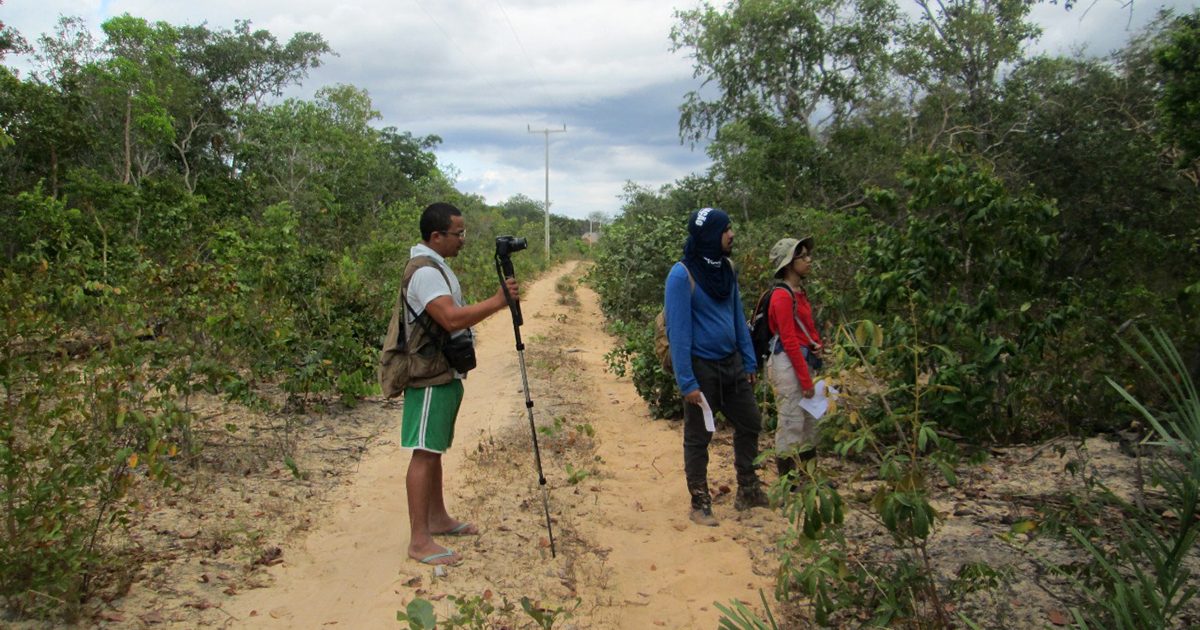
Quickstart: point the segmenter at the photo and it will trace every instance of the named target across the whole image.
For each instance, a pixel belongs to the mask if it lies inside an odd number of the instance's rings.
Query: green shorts
[[[404,395],[403,415],[401,435],[401,447],[443,453],[452,445],[456,417],[463,397],[464,388],[461,379],[455,379],[446,384],[421,388],[406,388]]]

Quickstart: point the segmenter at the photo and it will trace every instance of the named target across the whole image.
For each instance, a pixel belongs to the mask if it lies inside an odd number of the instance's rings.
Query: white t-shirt
[[[410,327],[416,325],[413,313],[421,314],[430,302],[442,296],[450,295],[458,307],[465,306],[460,284],[456,276],[443,257],[426,245],[419,243],[411,248],[409,257],[428,256],[445,272],[446,278],[434,267],[423,267],[414,272],[407,289],[407,301],[412,310],[406,309],[406,325]],[[452,332],[452,336],[456,337],[473,333],[469,328]],[[464,378],[465,375],[455,372],[456,378]],[[447,277],[451,283],[447,287]]]

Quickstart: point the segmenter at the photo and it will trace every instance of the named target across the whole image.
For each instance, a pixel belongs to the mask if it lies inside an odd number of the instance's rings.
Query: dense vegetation
[[[312,100],[280,97],[333,52],[318,33],[298,33],[285,43],[243,21],[228,29],[153,23],[127,15],[105,21],[98,41],[80,19],[62,18],[58,30],[32,43],[0,24],[0,56],[32,53],[37,68],[26,76],[0,65],[0,298],[3,332],[0,349],[0,598],[11,609],[30,614],[72,614],[86,598],[104,587],[126,514],[125,491],[134,475],[148,475],[169,484],[195,453],[189,395],[206,390],[250,405],[270,405],[264,387],[282,389],[292,410],[339,401],[347,406],[378,390],[375,373],[380,344],[422,207],[435,200],[452,201],[467,215],[472,243],[454,263],[471,301],[492,294],[497,284],[490,243],[497,234],[541,235],[541,205],[520,195],[496,208],[456,190],[431,151],[441,140],[382,127],[367,92],[350,85],[323,86]],[[577,253],[586,222],[553,217],[554,258]],[[514,257],[519,277],[528,277],[546,265],[542,239],[531,238],[528,252]]]
[[[910,17],[890,0],[749,0],[680,11],[672,38],[704,84],[682,99],[680,130],[684,142],[706,140],[713,167],[656,191],[629,185],[620,218],[605,232],[592,281],[622,343],[611,357],[660,416],[679,415],[679,394],[653,358],[651,325],[668,267],[681,251],[687,212],[718,205],[735,216],[735,258],[747,296],[767,286],[767,250],[781,234],[816,236],[817,265],[810,292],[835,353],[829,365],[856,375],[857,401],[826,422],[825,439],[838,454],[877,468],[875,492],[866,504],[842,497],[816,462],[802,471],[803,492],[785,497],[784,513],[797,525],[780,544],[779,601],[806,601],[816,622],[948,625],[944,584],[924,555],[939,518],[927,499],[932,478],[953,482],[956,468],[986,444],[1128,428],[1134,418],[1160,443],[1149,468],[1156,495],[1135,506],[1105,492],[1051,519],[1091,563],[1080,575],[1076,623],[1098,627],[1165,627],[1178,622],[1195,590],[1186,563],[1197,535],[1199,407],[1193,383],[1200,372],[1200,13],[1162,17],[1108,58],[1028,56],[1022,51],[1038,34],[1027,0],[917,2],[923,13]],[[366,91],[347,85],[323,86],[312,100],[281,97],[333,52],[319,34],[301,32],[284,43],[243,21],[228,29],[170,25],[122,15],[103,24],[99,41],[75,18],[32,43],[0,24],[0,55],[33,54],[37,69],[26,76],[0,64],[0,297],[4,327],[0,347],[0,600],[19,614],[69,616],[109,581],[127,512],[125,489],[141,474],[169,484],[195,454],[190,396],[203,390],[253,405],[272,405],[264,391],[278,387],[293,407],[355,402],[373,391],[379,342],[421,207],[445,199],[466,210],[473,242],[455,264],[473,300],[492,290],[491,237],[540,233],[540,204],[519,196],[496,208],[455,190],[431,151],[441,141],[382,126]],[[872,514],[900,551],[887,565],[847,557],[840,525],[852,509]],[[575,253],[580,223],[555,218],[553,258]],[[522,277],[535,273],[546,260],[535,237],[527,254],[514,258]],[[757,627],[740,604],[730,613]]]
[[[925,547],[940,518],[928,501],[932,479],[953,483],[957,465],[987,455],[982,446],[1141,427],[1139,436],[1169,445],[1152,483],[1163,491],[1157,511],[1106,495],[1097,504],[1079,500],[1065,522],[1093,571],[1078,586],[1093,602],[1076,610],[1075,622],[1096,627],[1165,627],[1176,623],[1196,584],[1182,568],[1195,540],[1194,453],[1180,435],[1196,429],[1198,400],[1188,385],[1200,378],[1200,152],[1200,13],[1176,17],[1167,11],[1108,58],[1031,56],[1022,52],[1040,35],[1026,0],[918,2],[915,17],[890,0],[746,0],[679,11],[672,35],[675,50],[691,57],[699,84],[681,103],[680,134],[685,143],[707,139],[711,169],[655,191],[630,186],[620,215],[599,247],[593,281],[622,344],[608,357],[615,372],[629,375],[657,416],[679,417],[681,399],[654,357],[650,322],[661,307],[663,278],[681,254],[686,213],[702,206],[724,207],[734,218],[734,254],[745,296],[769,286],[767,251],[779,236],[815,235],[816,268],[809,287],[826,340],[834,344],[833,371],[854,394],[842,411],[823,422],[826,448],[875,470],[870,502],[847,504],[818,464],[803,470],[804,491],[786,497],[784,510],[796,525],[784,541],[777,596],[784,602],[805,601],[817,622],[943,626],[953,623],[945,610],[947,577],[932,573]],[[894,563],[849,557],[840,525],[851,508],[878,522],[900,551]],[[1140,528],[1086,527],[1080,524],[1103,509],[1115,510]],[[730,627],[769,627],[738,603],[727,610]],[[1167,421],[1138,425],[1129,392]],[[1170,359],[1138,363],[1138,353]]]
[[[714,88],[689,93],[682,104],[681,135],[686,140],[710,137],[711,170],[655,191],[629,187],[621,215],[602,244],[595,280],[607,313],[628,341],[620,360],[630,358],[634,381],[663,416],[677,413],[671,382],[645,355],[649,316],[661,307],[661,279],[681,251],[686,212],[701,206],[723,206],[735,217],[735,259],[746,294],[768,286],[766,252],[780,234],[815,234],[819,259],[811,289],[827,332],[865,318],[881,322],[888,340],[914,339],[945,349],[918,367],[940,385],[933,408],[941,424],[959,432],[1008,439],[1058,434],[1070,427],[1111,428],[1124,422],[1111,414],[1115,395],[1095,386],[1099,374],[1133,378],[1126,358],[1114,349],[1113,332],[1130,320],[1155,323],[1177,340],[1193,373],[1200,371],[1200,330],[1194,324],[1200,301],[1200,167],[1192,138],[1197,122],[1196,15],[1175,18],[1166,13],[1109,59],[1026,57],[1020,52],[1038,33],[1025,2],[928,4],[928,14],[908,20],[890,2],[802,2],[763,0],[681,12],[673,37],[677,49],[694,58],[697,77]]]

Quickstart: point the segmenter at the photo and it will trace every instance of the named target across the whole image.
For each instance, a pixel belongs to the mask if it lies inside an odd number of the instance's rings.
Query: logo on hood
[[[706,220],[708,216],[712,211],[712,208],[704,208],[698,212],[694,224],[698,227],[702,227]]]

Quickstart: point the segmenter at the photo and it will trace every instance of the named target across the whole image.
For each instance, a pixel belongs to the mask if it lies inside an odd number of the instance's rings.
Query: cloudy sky
[[[178,25],[206,23],[213,29],[232,27],[234,19],[247,19],[284,41],[297,31],[319,32],[336,52],[293,95],[307,98],[321,86],[345,82],[367,90],[383,118],[378,124],[444,139],[436,152],[442,165],[457,175],[458,188],[497,204],[517,193],[542,201],[545,194],[545,141],[549,137],[551,209],[557,214],[581,218],[597,211],[612,215],[620,208],[619,196],[627,180],[653,189],[708,167],[704,151],[679,144],[678,107],[686,93],[697,86],[688,57],[670,52],[669,34],[676,10],[697,7],[699,0],[437,0],[188,0],[1,0],[0,19],[31,41],[52,30],[59,15],[81,16],[96,29],[107,18],[125,13]],[[1165,3],[1181,12],[1192,10],[1198,0],[1135,0],[1132,10],[1119,0],[1084,0],[1071,13],[1049,3],[1035,7],[1034,16],[1045,32],[1035,49],[1064,54],[1082,48],[1098,56],[1117,48]],[[23,60],[9,56],[7,63],[20,67]],[[543,134],[542,129],[562,129],[566,132]]]

